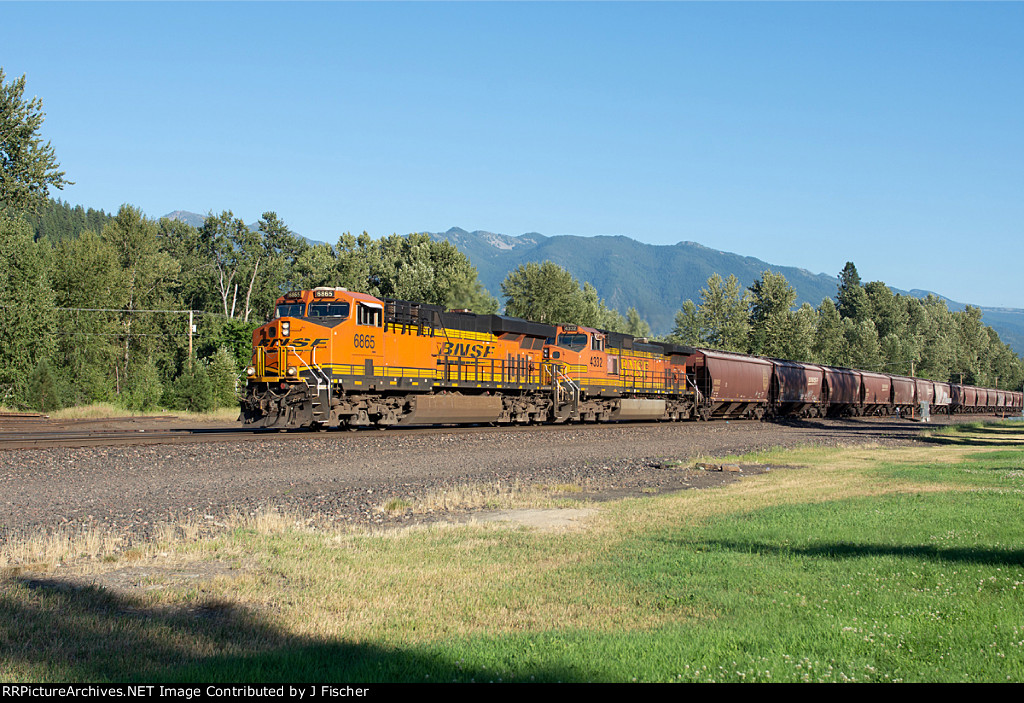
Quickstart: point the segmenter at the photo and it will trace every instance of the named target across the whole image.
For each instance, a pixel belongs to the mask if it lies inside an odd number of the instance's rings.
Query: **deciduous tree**
[[[0,67],[0,206],[9,208],[16,212],[33,210],[46,202],[50,186],[59,189],[72,183],[65,179],[49,142],[43,142],[39,132],[44,119],[41,100],[37,97],[27,101],[24,96],[26,80],[24,76],[7,83],[4,71]]]

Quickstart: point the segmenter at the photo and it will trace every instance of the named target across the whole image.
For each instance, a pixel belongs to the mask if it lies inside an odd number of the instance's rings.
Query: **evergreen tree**
[[[850,319],[856,322],[868,319],[869,313],[869,304],[866,293],[860,282],[860,277],[853,262],[847,262],[839,277],[837,301],[840,315],[843,319]]]
[[[57,384],[46,358],[42,358],[39,362],[28,379],[25,400],[27,406],[44,413],[50,412],[61,407]]]
[[[166,406],[175,409],[193,412],[206,412],[216,407],[215,402],[213,388],[204,363],[196,361],[191,367],[187,366],[174,381],[164,395],[163,401]]]
[[[174,326],[180,329],[180,321],[174,322],[156,317],[153,313],[137,311],[144,310],[171,310],[177,301],[173,295],[181,265],[161,249],[156,223],[145,218],[139,209],[124,204],[114,219],[103,230],[101,237],[114,251],[121,269],[121,285],[124,296],[120,317],[122,339],[119,346],[119,359],[115,367],[115,389],[118,394],[126,387],[133,364],[133,353],[139,353],[148,357],[162,350]]]

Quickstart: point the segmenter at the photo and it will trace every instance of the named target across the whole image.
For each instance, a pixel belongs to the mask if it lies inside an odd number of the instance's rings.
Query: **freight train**
[[[343,288],[323,287],[287,293],[277,301],[275,317],[254,331],[252,358],[239,418],[249,426],[281,429],[475,423],[518,424],[641,420],[658,421],[863,415],[912,415],[926,402],[932,412],[1021,414],[1024,398],[1022,393],[695,348],[575,325],[534,322],[500,315],[483,315],[407,301],[382,299]]]

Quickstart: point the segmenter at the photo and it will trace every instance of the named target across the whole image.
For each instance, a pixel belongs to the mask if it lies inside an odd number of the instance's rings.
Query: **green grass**
[[[487,526],[416,530],[383,536],[242,527],[216,539],[169,547],[187,571],[220,564],[221,574],[185,585],[154,578],[156,588],[119,595],[97,588],[69,588],[55,575],[17,575],[0,592],[0,680],[323,681],[1024,681],[1024,525],[1020,519],[1024,430],[995,430],[1004,444],[990,444],[988,429],[957,433],[982,445],[936,444],[924,449],[808,449],[760,454],[758,460],[782,468],[726,487],[610,503],[586,530],[551,533]]]

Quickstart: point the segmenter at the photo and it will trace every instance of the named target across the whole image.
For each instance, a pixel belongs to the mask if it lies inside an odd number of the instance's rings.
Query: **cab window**
[[[302,317],[304,313],[305,304],[300,302],[300,303],[277,305],[276,318],[287,317]]]
[[[318,303],[309,303],[309,317],[334,318],[348,318],[350,311],[350,304],[347,302],[322,302]]]
[[[357,308],[357,324],[361,325],[376,326],[381,326],[382,316],[382,311],[380,308],[372,307],[358,303]]]
[[[587,335],[583,334],[560,334],[558,337],[557,346],[576,352],[584,350],[587,345]]]

